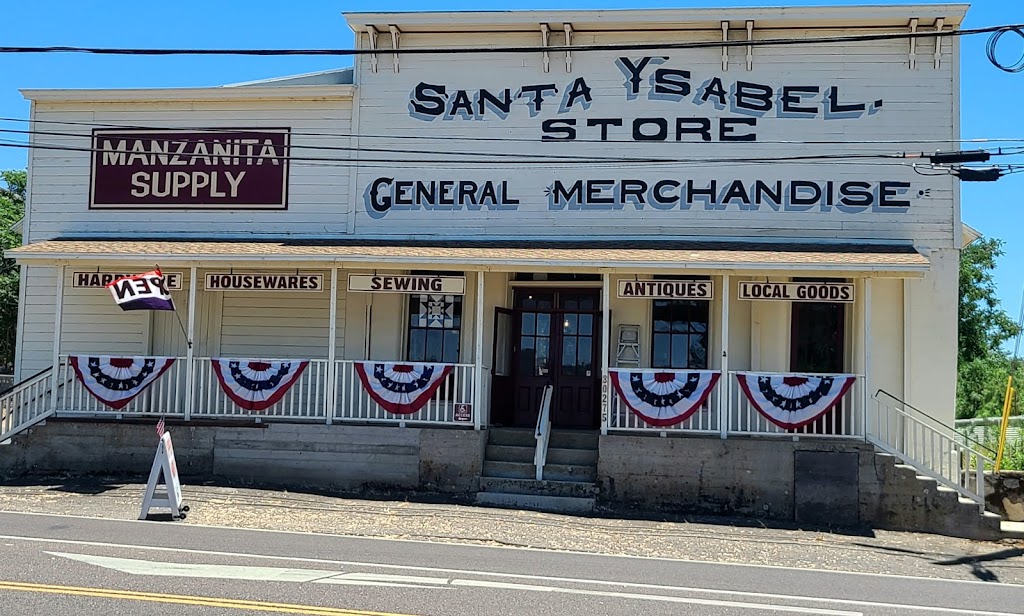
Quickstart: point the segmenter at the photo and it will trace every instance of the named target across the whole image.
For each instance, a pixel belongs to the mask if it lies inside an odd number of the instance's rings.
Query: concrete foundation
[[[476,491],[486,437],[484,432],[462,430],[274,423],[253,426],[167,425],[173,437],[179,472],[184,480],[224,477],[243,482],[338,489],[381,488],[425,488],[439,492],[468,493]],[[158,440],[152,423],[106,423],[52,420],[14,438],[11,444],[0,447],[0,475],[11,477],[53,473],[148,475]]]
[[[677,438],[608,435],[601,437],[598,474],[602,500],[630,503],[638,507],[714,515],[729,515],[796,522],[816,526],[868,526],[878,528],[927,532],[981,539],[994,539],[1000,536],[998,515],[981,513],[977,503],[961,500],[956,492],[937,486],[935,480],[919,477],[914,471],[865,443],[824,440]]]

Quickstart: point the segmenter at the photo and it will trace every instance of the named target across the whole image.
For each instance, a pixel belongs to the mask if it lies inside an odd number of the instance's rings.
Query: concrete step
[[[585,513],[594,511],[595,498],[584,498],[536,495],[499,493],[489,492],[477,492],[476,499],[477,504],[516,509],[522,509],[562,513]]]
[[[492,445],[490,444],[486,446],[485,460],[499,462],[533,463],[536,449],[533,447],[525,447],[506,445]]]
[[[492,492],[499,493],[589,498],[593,498],[597,492],[597,487],[595,483],[558,481],[547,480],[539,481],[532,479],[518,479],[481,477],[479,487],[481,492]]]
[[[585,482],[591,483],[596,482],[597,471],[595,466],[581,465],[546,464],[544,467],[543,477],[547,480]]]
[[[513,446],[534,448],[536,445],[536,441],[533,430],[529,429],[507,428],[492,428],[488,430],[488,444],[502,446]]]
[[[562,430],[557,428],[552,430],[548,448],[571,449],[596,450],[598,449],[600,434],[596,431]]]
[[[521,479],[535,479],[536,473],[536,468],[533,463],[509,462],[484,460],[482,477]]]
[[[598,460],[598,451],[594,449],[561,448],[549,447],[546,460],[550,464],[596,467]]]
[[[1004,520],[1001,520],[1000,527],[1001,533],[1004,538],[1017,539],[1024,539],[1024,522],[1016,522]]]

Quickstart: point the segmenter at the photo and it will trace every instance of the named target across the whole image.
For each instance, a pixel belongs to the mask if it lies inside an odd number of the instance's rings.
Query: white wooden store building
[[[482,493],[482,502],[589,507],[593,497],[801,519],[853,497],[854,523],[881,519],[862,470],[884,449],[969,497],[976,496],[975,457],[950,439],[954,411],[958,262],[964,240],[958,182],[952,175],[920,174],[894,153],[959,149],[959,43],[955,36],[764,46],[745,42],[887,33],[947,33],[959,27],[966,5],[464,13],[357,13],[344,15],[360,50],[353,68],[221,87],[117,90],[30,90],[32,139],[23,247],[8,252],[22,267],[16,368],[21,385],[6,396],[0,437],[23,443],[22,459],[8,466],[31,470],[31,446],[45,448],[47,430],[107,431],[108,462],[133,425],[148,435],[157,417],[221,435],[177,447],[212,465],[192,471],[353,486],[371,482]],[[159,267],[178,311],[119,310],[104,283]],[[96,391],[141,384],[141,393],[114,405]],[[225,444],[231,439],[266,442],[262,453],[247,458]],[[507,48],[487,53],[414,53],[427,48]]]

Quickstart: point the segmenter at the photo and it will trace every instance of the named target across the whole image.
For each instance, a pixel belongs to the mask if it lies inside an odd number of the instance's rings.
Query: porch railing
[[[256,412],[241,408],[225,394],[216,376],[209,357],[196,359],[194,395],[195,399],[192,413],[193,417],[261,418],[260,420],[274,420],[325,421],[327,416],[326,406],[327,402],[326,394],[328,390],[327,376],[328,360],[310,360],[307,367],[279,402],[264,410]],[[281,361],[272,359],[267,361]]]
[[[128,416],[183,417],[185,412],[185,384],[188,364],[185,358],[177,358],[160,378],[154,381],[150,386],[121,409],[112,409],[101,402],[88,392],[77,377],[68,361],[68,356],[61,356],[56,376],[59,387],[55,412],[62,415],[93,414]]]
[[[858,376],[854,384],[835,407],[813,422],[798,429],[784,429],[772,423],[752,406],[737,382],[736,372],[731,372],[721,378],[702,407],[684,421],[672,426],[651,426],[629,409],[614,390],[610,391],[609,397],[606,429],[610,432],[633,432],[674,434],[799,437],[803,435],[817,437],[848,438],[864,438],[866,422],[866,402],[863,377]],[[812,376],[834,376],[826,373]],[[720,398],[724,396],[724,404],[720,404]]]
[[[473,426],[472,414],[467,421],[456,417],[457,406],[466,405],[471,413],[480,412],[472,406],[473,400],[475,366],[471,364],[456,364],[425,406],[415,413],[406,415],[397,415],[386,410],[371,398],[363,386],[355,368],[357,362],[349,360],[336,361],[337,375],[337,403],[334,409],[333,422],[365,422],[395,424],[448,424]]]
[[[44,420],[53,414],[52,405],[51,390],[53,383],[52,370],[47,369],[8,389],[0,395],[0,444],[12,436]]]
[[[727,402],[725,409],[726,433],[734,435],[765,436],[770,435],[798,437],[804,435],[817,437],[864,438],[866,422],[866,402],[864,388],[864,379],[858,374],[854,384],[833,408],[811,423],[796,429],[782,428],[771,422],[752,405],[737,381],[736,372],[730,372],[725,383]],[[827,377],[835,374],[820,373],[807,375]],[[783,377],[786,373],[767,373],[759,372],[759,374],[776,374]]]

